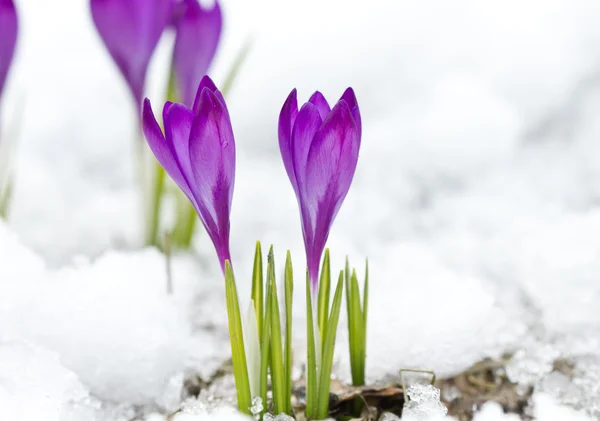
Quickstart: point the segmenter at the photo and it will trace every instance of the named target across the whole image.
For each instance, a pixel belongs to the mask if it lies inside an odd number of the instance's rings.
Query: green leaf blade
[[[250,414],[250,409],[252,399],[250,389],[245,351],[244,346],[242,323],[235,281],[230,263],[227,259],[225,271],[226,297],[230,338],[235,381],[238,400],[238,407],[242,413]]]
[[[331,378],[331,372],[333,361],[335,342],[343,292],[344,280],[344,274],[341,270],[340,272],[327,325],[327,334],[323,346],[323,351],[320,374],[316,418],[319,419],[324,419],[328,417],[329,403],[329,393]]]

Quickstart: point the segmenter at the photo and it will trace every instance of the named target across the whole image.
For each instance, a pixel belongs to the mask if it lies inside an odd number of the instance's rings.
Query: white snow
[[[293,4],[267,0],[223,0],[226,18],[225,37],[212,73],[219,85],[243,42],[253,36],[253,49],[228,99],[237,142],[238,160],[232,219],[232,250],[243,308],[247,303],[254,242],[274,243],[280,274],[286,249],[292,250],[296,279],[294,336],[301,357],[304,332],[303,247],[296,201],[277,154],[277,118],[282,102],[294,86],[303,101],[317,88],[333,103],[349,84],[355,88],[362,111],[364,132],[357,175],[329,238],[334,269],[341,269],[346,253],[361,274],[367,256],[372,274],[366,371],[370,380],[397,375],[400,368],[434,369],[440,377],[460,372],[482,358],[514,351],[516,355],[507,372],[524,386],[532,384],[544,392],[533,395],[533,414],[538,421],[579,419],[600,414],[597,386],[600,382],[599,320],[600,275],[600,77],[600,5],[592,0],[506,1],[493,4],[470,0],[422,2],[379,0],[373,3],[309,0]],[[175,294],[167,295],[164,256],[152,249],[140,249],[142,219],[132,160],[136,137],[134,115],[125,85],[94,31],[85,0],[18,0],[22,31],[15,64],[2,104],[4,132],[16,133],[14,204],[8,224],[0,223],[0,362],[0,377],[17,386],[11,389],[0,381],[1,402],[13,410],[31,387],[49,390],[49,400],[31,393],[28,406],[9,420],[60,420],[39,415],[86,399],[130,413],[178,409],[184,373],[197,370],[206,377],[229,355],[222,281],[212,247],[204,234],[197,237],[197,256],[178,255],[173,258]],[[154,105],[161,102],[169,52],[167,35],[153,60],[148,91]],[[335,373],[349,378],[345,320],[341,318]],[[175,421],[236,417],[211,411],[177,414]],[[550,370],[556,357],[573,361],[575,379]],[[488,403],[475,421],[512,420]],[[89,414],[78,416],[77,421],[99,416],[90,402]],[[16,343],[23,351],[6,350],[5,343]],[[27,376],[17,376],[21,367],[28,367]]]
[[[3,419],[23,421],[94,421],[100,404],[90,399],[89,393],[74,373],[60,364],[58,354],[24,343],[16,341],[0,340],[0,409]]]
[[[405,421],[425,421],[437,418],[442,418],[447,414],[448,410],[440,401],[440,390],[431,385],[424,385],[416,383],[407,388],[406,393],[408,396],[408,402],[405,402],[401,417]]]

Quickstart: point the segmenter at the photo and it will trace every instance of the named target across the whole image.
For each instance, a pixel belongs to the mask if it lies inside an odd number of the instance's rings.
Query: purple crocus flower
[[[230,260],[229,238],[230,224],[229,220],[234,186],[235,166],[235,143],[229,115],[224,98],[209,77],[205,75],[200,82],[192,109],[182,104],[169,102],[165,103],[162,114],[165,130],[164,136],[151,108],[150,102],[146,97],[143,107],[143,130],[149,146],[159,162],[174,181],[190,200],[214,244],[223,271],[226,260]]]
[[[198,84],[207,71],[215,55],[220,38],[222,25],[222,18],[221,9],[217,1],[210,9],[205,8],[196,0],[182,0],[176,7],[174,19],[174,25],[176,29],[176,36],[173,54],[173,65],[178,95],[183,104],[191,106],[195,96]]]
[[[286,171],[296,194],[300,210],[309,276],[314,291],[318,282],[319,266],[322,254],[333,222],[349,190],[356,168],[361,139],[361,118],[356,98],[352,89],[348,88],[332,110],[322,94],[317,90],[298,112],[296,88],[291,92],[281,110],[279,121],[279,145]]]
[[[164,30],[172,20],[173,0],[91,0],[91,11],[94,22],[108,50],[127,82],[135,100],[136,104],[141,104],[149,61],[157,45]]]
[[[1,97],[9,69],[13,58],[18,32],[18,25],[16,9],[12,0],[0,0],[0,97]]]

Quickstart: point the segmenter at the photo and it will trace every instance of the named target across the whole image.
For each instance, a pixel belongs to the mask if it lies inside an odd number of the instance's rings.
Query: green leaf
[[[329,403],[329,393],[336,336],[340,313],[344,282],[344,272],[340,271],[338,281],[326,330],[327,332],[323,346],[322,364],[321,364],[317,406],[316,419],[324,419],[328,417]]]
[[[249,383],[246,358],[244,347],[243,333],[239,303],[235,281],[230,263],[227,259],[225,270],[225,283],[228,318],[234,375],[238,400],[238,407],[242,413],[250,414],[251,400],[250,384]]]
[[[364,339],[363,336],[364,332],[363,325],[363,315],[360,300],[360,293],[356,273],[353,269],[349,286],[351,290],[350,295],[350,310],[348,316],[351,350],[350,349],[353,384],[357,386],[364,384],[364,372],[362,368],[364,365],[362,361]]]
[[[254,303],[258,327],[259,337],[262,338],[263,320],[264,316],[263,309],[263,268],[261,244],[258,240],[256,244],[253,269],[252,284],[252,299]]]
[[[317,398],[318,394],[317,383],[315,344],[314,322],[313,318],[312,299],[310,280],[309,281],[308,270],[306,276],[306,295],[307,317],[307,362],[306,373],[307,377],[306,394],[306,419],[314,419],[317,409]]]
[[[291,415],[292,413],[291,401],[292,385],[292,317],[293,295],[293,269],[290,251],[288,249],[286,256],[284,283],[285,302],[286,312],[285,350],[285,370],[286,392],[285,400],[286,404],[286,414]]]
[[[267,295],[265,316],[263,322],[262,334],[261,351],[260,383],[260,396],[266,412],[267,404],[268,369],[270,353],[269,349],[270,341],[271,311],[271,301],[269,298],[271,294],[270,284],[268,282],[267,287]]]
[[[329,310],[331,275],[330,260],[329,249],[326,249],[321,271],[318,294],[318,325],[320,337],[320,342],[322,346],[326,332],[327,321]]]
[[[362,305],[363,321],[363,333],[362,337],[363,341],[362,348],[362,363],[363,381],[364,379],[364,374],[366,370],[366,356],[367,334],[367,322],[369,290],[369,278],[368,259],[366,260],[365,275],[365,279],[363,289],[363,301]]]
[[[271,374],[273,398],[275,413],[279,414],[286,411],[288,406],[285,401],[286,393],[285,371],[283,362],[282,347],[281,320],[276,285],[273,252],[272,246],[268,254],[267,275],[270,291],[270,295],[268,298],[271,303],[271,333],[270,337],[271,367]]]

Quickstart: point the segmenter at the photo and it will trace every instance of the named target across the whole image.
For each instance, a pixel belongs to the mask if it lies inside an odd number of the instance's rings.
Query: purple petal
[[[322,122],[320,115],[316,107],[311,103],[307,101],[302,107],[298,113],[293,126],[291,140],[291,145],[292,161],[294,168],[294,172],[298,190],[301,196],[303,191],[306,187],[305,179],[308,155],[314,137]]]
[[[304,203],[303,218],[309,218],[310,225],[313,229],[312,241],[307,248],[307,256],[309,271],[318,273],[319,262],[327,240],[331,226],[347,194],[354,175],[357,163],[360,143],[360,134],[356,125],[350,109],[345,101],[340,101],[336,105],[315,135],[308,156],[308,162],[306,170],[306,186],[303,197]]]
[[[362,134],[362,125],[360,112],[355,94],[352,88],[350,87],[345,90],[345,91],[340,99],[345,101],[348,105],[350,109],[355,122],[359,131],[359,134]]]
[[[145,137],[150,148],[158,161],[167,173],[184,192],[187,196],[191,198],[191,191],[178,163],[177,159],[170,144],[165,138],[155,117],[151,107],[150,101],[146,98],[143,105],[143,109],[142,126]],[[172,122],[164,124],[169,128]],[[167,103],[164,110],[169,108]]]
[[[10,66],[13,58],[18,32],[18,22],[16,10],[12,0],[0,0],[0,97],[1,97]]]
[[[316,106],[322,120],[326,120],[325,119],[331,110],[331,109],[327,101],[323,95],[318,91],[317,91],[310,97],[309,102]]]
[[[193,184],[193,191],[200,209],[200,216],[214,244],[220,259],[222,266],[229,255],[229,221],[235,174],[235,144],[230,120],[226,109],[218,98],[208,87],[201,92],[198,109],[190,135],[190,158],[192,162]]]
[[[201,79],[207,72],[216,52],[220,38],[222,25],[222,18],[221,9],[217,1],[211,9],[204,9],[197,0],[183,0],[186,9],[176,21],[176,36],[173,57],[174,68],[179,96],[185,105],[192,107],[197,86]]]
[[[137,104],[141,103],[149,61],[165,27],[169,24],[172,14],[173,0],[91,0],[91,11],[94,22],[106,46],[127,82]]]
[[[203,76],[197,89],[195,98],[192,109],[196,115],[197,113],[199,104],[202,92],[204,88],[208,88],[212,92],[218,91],[217,87],[209,76]]]
[[[187,191],[177,183],[188,196],[193,199],[193,187],[192,165],[190,160],[189,143],[191,128],[193,124],[194,115],[191,110],[181,104],[166,102],[163,111],[163,118],[165,129],[165,134],[166,142],[175,160],[187,187]],[[195,199],[191,202],[195,204]]]
[[[298,196],[298,191],[292,156],[292,129],[298,113],[297,97],[297,93],[296,89],[293,89],[286,100],[283,106],[279,117],[278,134],[280,151],[286,171],[296,193]]]

